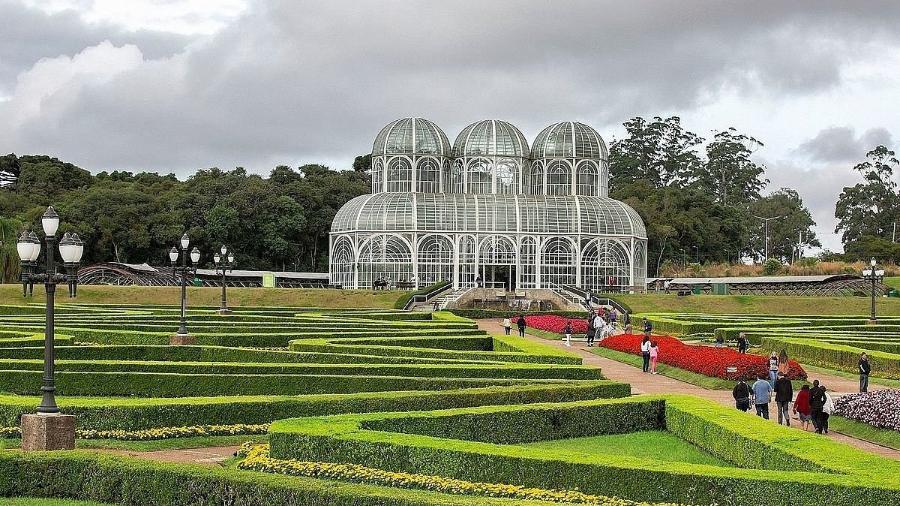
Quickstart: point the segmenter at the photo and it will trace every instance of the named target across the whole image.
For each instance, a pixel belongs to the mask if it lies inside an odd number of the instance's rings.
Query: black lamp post
[[[41,389],[43,396],[37,411],[42,414],[58,414],[59,410],[55,401],[55,391],[54,308],[56,285],[59,283],[68,282],[75,276],[83,251],[83,245],[77,237],[67,233],[59,245],[59,252],[70,275],[66,276],[57,273],[54,246],[56,242],[56,235],[59,225],[59,217],[51,205],[42,216],[42,227],[45,234],[46,250],[45,273],[38,273],[37,260],[41,250],[41,243],[33,233],[23,233],[17,244],[17,250],[23,265],[22,282],[32,286],[35,282],[44,283],[46,292],[46,318],[44,348],[44,366],[43,381]],[[70,297],[74,295],[70,288]]]
[[[871,324],[877,324],[876,311],[876,283],[884,278],[884,270],[876,270],[877,260],[873,257],[870,261],[870,268],[862,270],[864,279],[871,280],[871,314],[869,322]]]
[[[217,313],[224,315],[232,313],[227,305],[226,282],[226,272],[233,269],[235,257],[234,252],[229,250],[226,245],[222,245],[220,250],[221,254],[218,252],[214,254],[214,261],[216,273],[221,275],[221,306]]]
[[[180,273],[181,279],[181,292],[180,325],[174,337],[180,339],[179,344],[184,344],[189,335],[186,322],[186,287],[188,274],[193,276],[196,271],[200,256],[199,250],[195,247],[188,254],[188,249],[190,241],[186,232],[181,238],[178,245],[173,247],[169,252],[169,257],[172,265],[173,271]],[[187,266],[187,258],[189,254],[193,266]],[[180,255],[182,264],[178,267],[178,261]]]

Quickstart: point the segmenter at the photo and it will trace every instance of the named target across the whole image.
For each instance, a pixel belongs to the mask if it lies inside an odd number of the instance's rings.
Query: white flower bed
[[[844,395],[835,402],[835,414],[850,419],[869,424],[876,427],[900,431],[900,390],[880,390],[866,393]]]

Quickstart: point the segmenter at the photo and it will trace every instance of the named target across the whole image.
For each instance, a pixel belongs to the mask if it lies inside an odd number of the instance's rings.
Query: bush
[[[843,395],[835,401],[835,410],[833,414],[868,424],[878,428],[889,429],[900,432],[900,390],[880,390],[878,391]]]

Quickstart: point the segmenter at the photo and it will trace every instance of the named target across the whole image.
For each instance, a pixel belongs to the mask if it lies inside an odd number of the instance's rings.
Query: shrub
[[[653,336],[659,347],[659,362],[676,367],[708,376],[732,380],[768,377],[768,357],[749,354],[741,354],[733,349],[686,345],[679,340],[668,336]],[[600,346],[622,352],[641,355],[640,348],[643,336],[622,334],[609,337],[599,342]],[[788,378],[794,380],[806,379],[806,373],[796,360],[789,360]],[[728,372],[728,367],[734,367],[736,372]]]

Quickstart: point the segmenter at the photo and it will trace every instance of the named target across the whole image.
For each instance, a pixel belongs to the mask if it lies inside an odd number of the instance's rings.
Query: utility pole
[[[782,218],[787,215],[783,215],[767,218],[754,215],[752,216],[758,219],[763,220],[765,228],[765,257],[764,261],[767,261],[769,258],[769,221]]]

